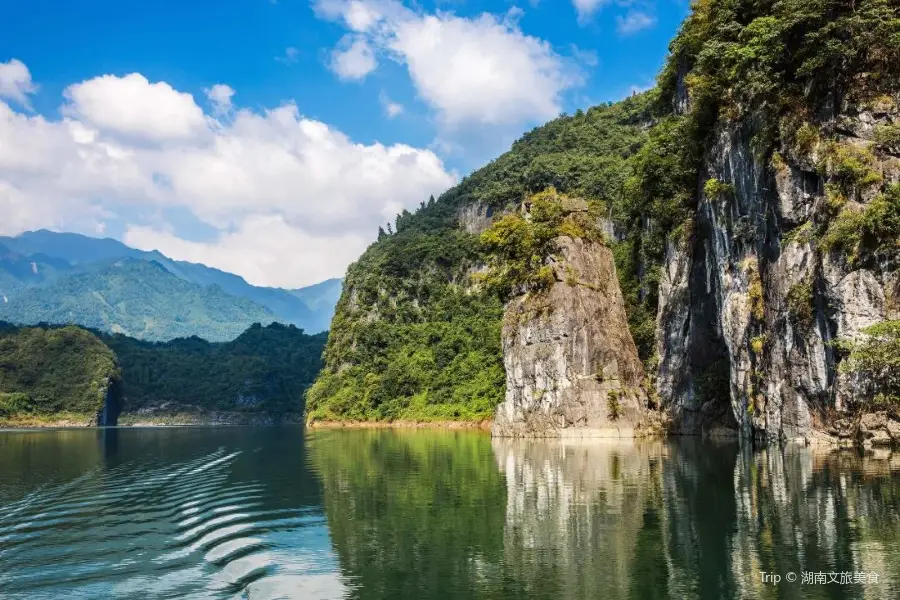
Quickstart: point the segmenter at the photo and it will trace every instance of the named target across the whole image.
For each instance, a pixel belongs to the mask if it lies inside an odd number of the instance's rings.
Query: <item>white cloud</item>
[[[370,29],[382,16],[379,11],[365,2],[354,0],[349,3],[345,13],[345,19],[350,28],[358,32],[364,32]]]
[[[230,86],[223,84],[216,84],[209,88],[204,90],[211,104],[216,115],[223,115],[228,113],[233,109],[232,98],[236,92]]]
[[[331,68],[342,80],[358,80],[362,79],[376,68],[377,64],[373,51],[366,40],[359,37],[345,36],[340,48],[333,51],[331,58]]]
[[[616,18],[617,26],[617,30],[620,35],[630,35],[645,29],[653,27],[656,23],[656,17],[643,12],[633,10],[628,12],[625,16],[619,16]]]
[[[201,262],[239,273],[256,284],[295,287],[342,274],[346,266],[372,241],[378,225],[456,182],[433,151],[402,145],[360,144],[326,124],[302,116],[292,103],[260,113],[233,106],[228,121],[218,122],[193,104],[193,100],[164,83],[148,85],[142,76],[128,76],[142,83],[126,94],[105,93],[88,95],[70,94],[61,120],[17,112],[0,100],[0,215],[0,234],[13,234],[38,227],[94,232],[110,217],[145,213],[168,214],[165,208],[184,209],[219,233],[204,242],[186,241],[175,223],[147,226],[147,221],[129,221],[127,240],[143,247],[156,247],[175,258]],[[115,78],[105,77],[78,84],[68,90],[96,90],[93,83]],[[210,97],[232,100],[232,90],[210,88]],[[132,103],[145,109],[140,115],[122,103]],[[166,143],[146,144],[147,139]],[[174,116],[177,126],[166,121]],[[108,114],[97,113],[102,105]]]
[[[241,222],[236,230],[223,232],[211,242],[198,242],[183,240],[169,232],[139,226],[129,227],[124,237],[125,243],[143,250],[158,250],[164,254],[192,262],[198,262],[227,271],[240,273],[250,281],[290,287],[321,281],[335,276],[334,263],[346,265],[359,257],[371,241],[371,236],[352,231],[330,235],[316,233],[288,223],[280,215],[252,215]]]
[[[386,116],[391,119],[398,116],[404,112],[404,107],[402,104],[395,102],[383,92],[378,96],[383,107]]]
[[[28,95],[35,93],[37,89],[32,81],[30,72],[24,63],[16,59],[12,59],[5,63],[0,63],[0,98],[5,98],[14,101],[25,108],[30,110],[31,106]]]
[[[573,0],[573,4],[578,14],[578,21],[580,24],[584,24],[588,22],[598,10],[609,2],[609,0]]]
[[[201,108],[196,104],[191,94],[178,92],[165,82],[150,83],[142,74],[135,73],[122,77],[107,75],[69,86],[63,93],[70,102],[63,107],[64,114],[110,134],[150,142],[159,142],[190,139],[206,128],[206,119]]]
[[[314,7],[320,17],[342,22],[358,39],[364,39],[373,51],[383,53],[405,65],[421,98],[438,112],[443,125],[452,128],[463,125],[506,125],[550,119],[561,111],[561,93],[581,82],[578,74],[547,42],[523,33],[516,22],[521,11],[512,10],[501,18],[486,13],[474,18],[463,18],[450,13],[423,14],[407,8],[395,0],[316,0]],[[375,69],[374,57],[367,65]]]
[[[298,59],[299,55],[299,50],[294,47],[287,47],[285,50],[283,55],[275,57],[276,61],[286,65],[290,65],[296,63]]]
[[[596,67],[599,63],[599,56],[595,50],[579,48],[576,44],[571,44],[570,48],[572,55],[575,59],[589,67]]]

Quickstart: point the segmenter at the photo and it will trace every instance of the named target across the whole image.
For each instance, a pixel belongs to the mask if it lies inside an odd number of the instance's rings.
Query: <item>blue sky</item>
[[[507,148],[512,139],[557,114],[620,98],[651,84],[664,59],[668,43],[689,8],[682,0],[631,1],[565,0],[402,2],[395,0],[224,0],[213,3],[13,0],[0,23],[0,149],[0,209],[11,215],[0,235],[39,227],[118,237],[126,242],[234,271],[259,284],[294,286],[337,275],[369,244],[378,225],[404,207],[412,207]],[[298,257],[294,269],[284,269],[283,253]]]

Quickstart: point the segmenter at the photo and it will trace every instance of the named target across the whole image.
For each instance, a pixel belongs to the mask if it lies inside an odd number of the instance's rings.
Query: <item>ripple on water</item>
[[[47,597],[64,589],[69,597],[146,597],[150,588],[154,597],[240,597],[249,587],[277,574],[274,545],[266,538],[278,532],[322,521],[320,517],[308,516],[303,509],[262,510],[264,491],[259,483],[228,484],[230,472],[241,451],[227,453],[222,449],[176,465],[125,465],[109,470],[94,469],[67,483],[44,487],[0,508],[0,596],[11,599]]]

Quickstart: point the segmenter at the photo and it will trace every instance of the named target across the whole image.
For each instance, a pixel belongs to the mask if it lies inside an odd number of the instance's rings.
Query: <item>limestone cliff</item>
[[[596,241],[559,235],[551,241],[554,252],[548,260],[553,279],[548,288],[516,296],[506,304],[501,337],[506,380],[505,398],[496,411],[493,427],[494,436],[564,437],[610,437],[633,436],[646,419],[646,395],[642,387],[644,371],[628,326],[622,294],[619,287],[611,250]],[[586,205],[575,210],[588,211]]]
[[[668,244],[660,291],[657,348],[660,359],[657,383],[660,395],[667,399],[677,432],[694,433],[732,430],[748,437],[812,439],[826,434],[833,417],[840,417],[854,397],[853,382],[837,367],[843,357],[835,349],[834,339],[858,338],[864,328],[899,316],[895,296],[900,277],[895,256],[877,252],[865,259],[843,251],[832,240],[835,203],[843,210],[861,213],[890,185],[900,180],[900,157],[873,148],[872,133],[900,119],[895,100],[883,100],[871,107],[847,107],[822,125],[818,134],[802,148],[784,142],[762,156],[753,143],[763,124],[751,122],[720,127],[700,172],[696,223],[693,238]],[[848,155],[865,169],[864,181],[842,179]],[[704,394],[704,387],[717,377],[721,394]]]

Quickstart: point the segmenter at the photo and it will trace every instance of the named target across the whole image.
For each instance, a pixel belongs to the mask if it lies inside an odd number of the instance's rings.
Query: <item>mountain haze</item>
[[[106,267],[61,278],[49,285],[29,288],[0,306],[0,319],[30,324],[43,323],[59,324],[74,323],[87,327],[153,341],[163,341],[180,337],[200,336],[211,341],[227,341],[236,337],[253,323],[268,324],[277,320],[277,316],[267,309],[246,299],[230,296],[216,286],[200,287],[176,277],[157,262],[123,258]]]
[[[337,279],[295,290],[261,287],[249,284],[240,276],[204,265],[171,259],[157,251],[137,250],[113,239],[39,230],[24,233],[15,237],[0,237],[0,313],[4,319],[21,324],[33,324],[43,321],[54,323],[74,323],[111,332],[122,332],[144,339],[160,341],[184,335],[197,335],[215,342],[231,339],[253,322],[269,323],[275,321],[295,325],[311,333],[327,330],[342,283]],[[149,286],[157,306],[146,306],[145,286]],[[157,265],[154,269],[140,268],[139,262]],[[114,307],[109,301],[111,296],[118,300]],[[225,324],[233,318],[233,325]]]

